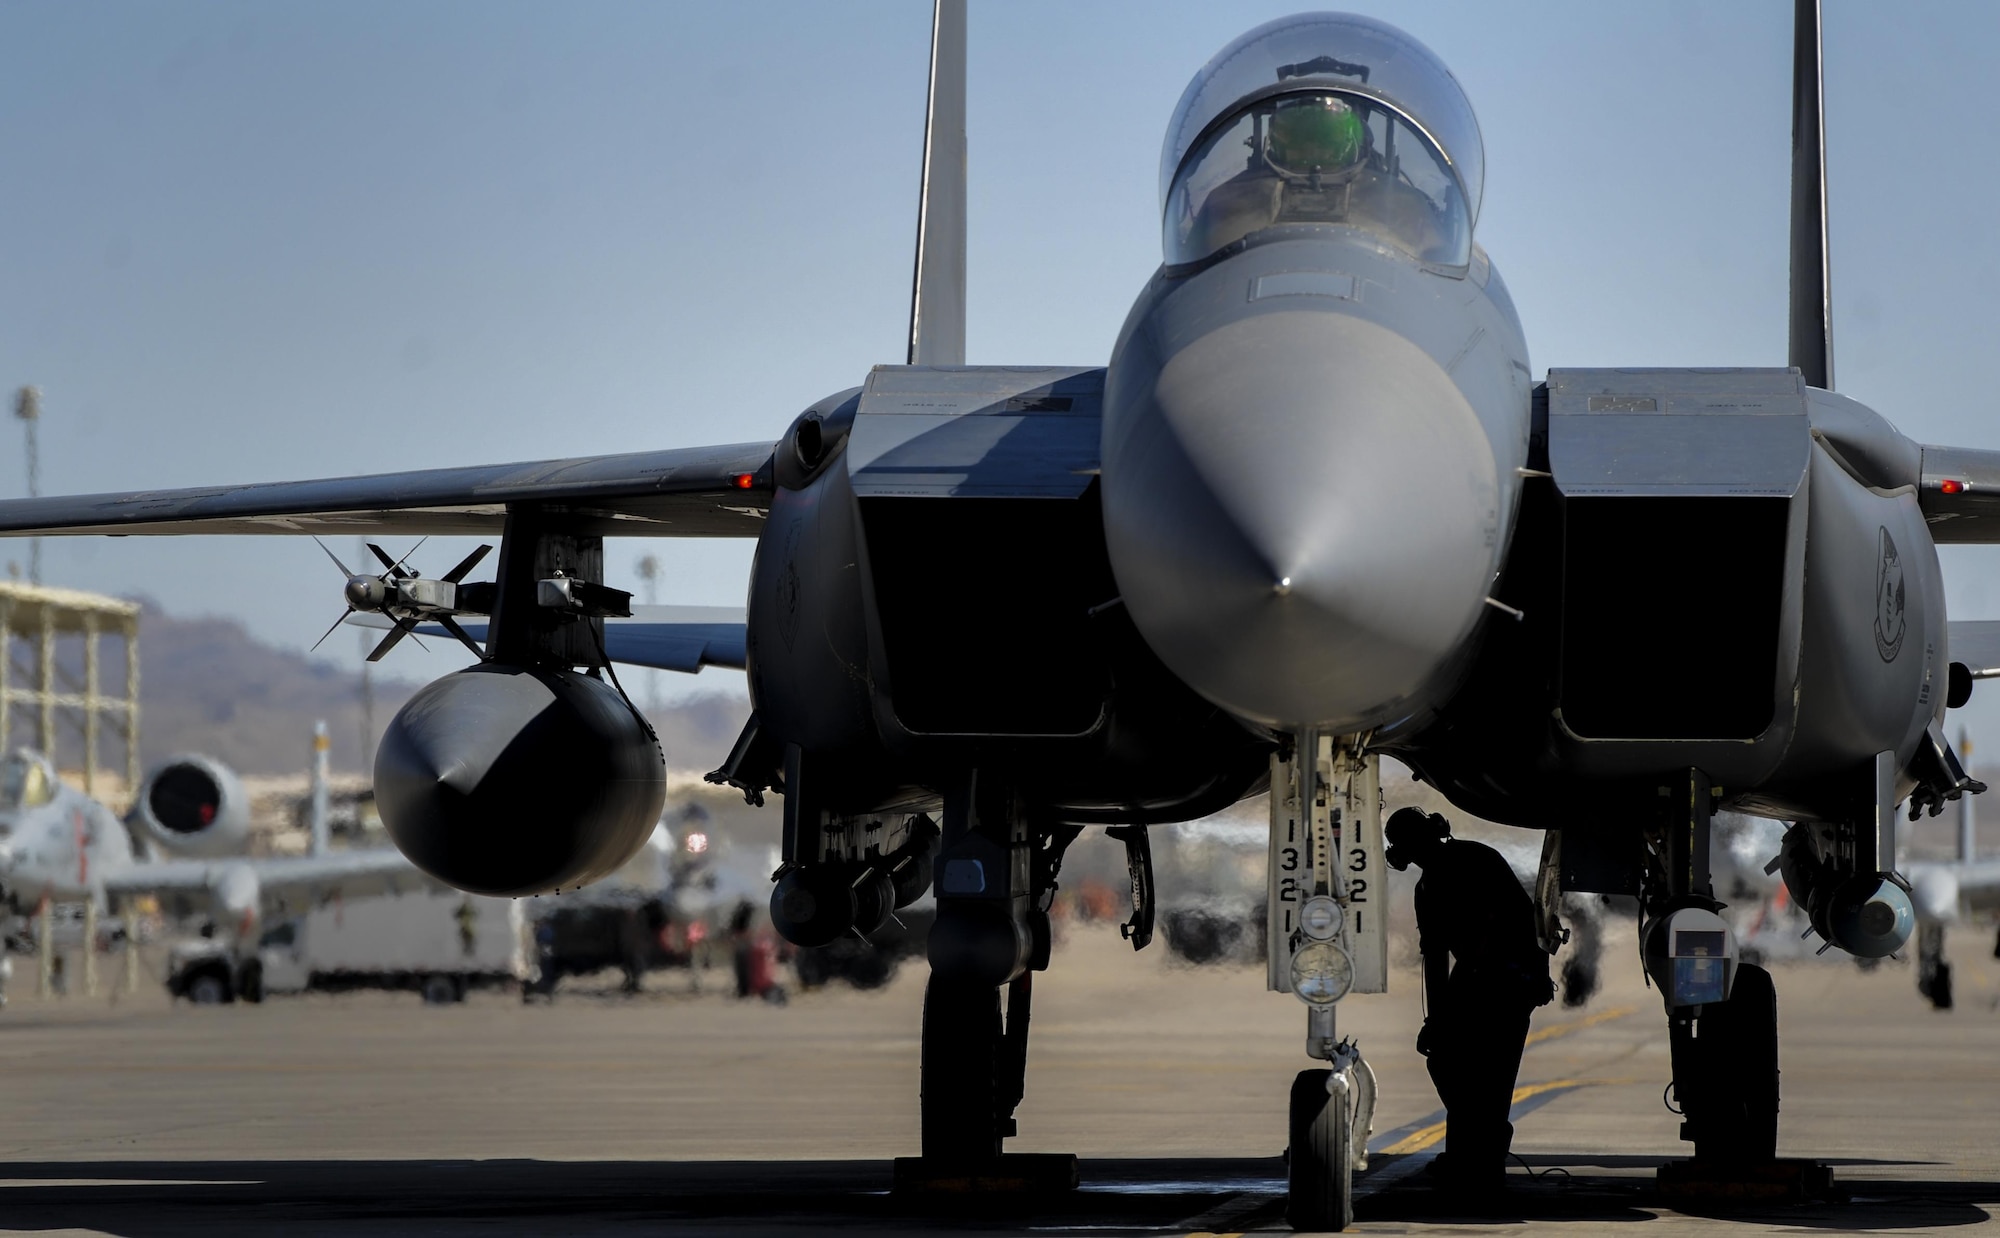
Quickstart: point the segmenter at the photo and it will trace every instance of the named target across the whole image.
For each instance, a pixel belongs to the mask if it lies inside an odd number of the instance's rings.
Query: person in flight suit
[[[1488,1192],[1502,1188],[1513,1130],[1508,1118],[1532,1010],[1553,998],[1548,956],[1538,940],[1533,903],[1504,858],[1496,850],[1474,841],[1453,839],[1444,817],[1409,806],[1394,813],[1385,827],[1386,861],[1400,872],[1414,864],[1423,871],[1414,893],[1428,1014],[1416,1042],[1447,1112],[1447,1150],[1440,1169],[1446,1181],[1459,1188]]]

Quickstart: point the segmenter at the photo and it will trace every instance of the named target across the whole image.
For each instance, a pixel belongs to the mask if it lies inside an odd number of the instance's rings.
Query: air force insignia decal
[[[1873,630],[1877,651],[1884,662],[1891,662],[1899,655],[1906,631],[1906,592],[1904,572],[1897,547],[1884,526],[1880,531],[1880,559],[1876,589],[1875,621]]]

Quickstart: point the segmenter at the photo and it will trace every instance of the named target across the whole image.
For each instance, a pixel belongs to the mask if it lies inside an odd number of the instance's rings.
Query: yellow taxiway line
[[[1592,1086],[1627,1084],[1637,1081],[1630,1078],[1609,1079],[1558,1079],[1518,1087],[1513,1091],[1510,1104],[1518,1104],[1532,1097],[1550,1092],[1577,1089]],[[1443,1139],[1448,1127],[1444,1120],[1418,1129],[1404,1138],[1372,1155],[1405,1155],[1426,1150]]]
[[[1625,1017],[1637,1012],[1640,1007],[1629,1005],[1607,1009],[1578,1019],[1533,1030],[1526,1038],[1525,1045],[1529,1046],[1566,1036],[1593,1026]]]

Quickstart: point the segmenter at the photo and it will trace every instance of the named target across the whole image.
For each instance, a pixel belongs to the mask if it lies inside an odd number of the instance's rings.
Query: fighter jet
[[[1022,1093],[1032,975],[1050,964],[1048,907],[1065,847],[1087,826],[1112,826],[1129,844],[1142,897],[1146,827],[1205,816],[1283,779],[1314,807],[1322,736],[1359,762],[1392,754],[1466,812],[1557,834],[1540,877],[1551,889],[1639,895],[1648,970],[1665,984],[1684,1128],[1704,1165],[1772,1159],[1777,1115],[1775,997],[1767,974],[1737,960],[1709,869],[1716,810],[1785,820],[1782,876],[1822,937],[1862,956],[1898,950],[1915,923],[1894,845],[1898,805],[1933,810],[1974,789],[1939,728],[1994,662],[1967,656],[1947,619],[1936,544],[2000,541],[2000,452],[1920,444],[1833,387],[1817,3],[1799,0],[1794,61],[1791,330],[1788,363],[1755,369],[1535,369],[1498,264],[1478,242],[1486,152],[1471,102],[1447,66],[1413,37],[1371,17],[1308,13],[1251,29],[1196,71],[1166,126],[1159,171],[1161,256],[1103,367],[965,364],[964,0],[938,0],[906,364],[881,366],[804,409],[778,441],[295,482],[0,503],[0,533],[499,533],[496,580],[484,587],[401,569],[347,588],[348,604],[410,623],[484,616],[478,663],[420,690],[386,730],[376,764],[377,803],[396,842],[421,869],[475,893],[522,894],[591,880],[643,843],[662,805],[665,768],[654,736],[611,676],[606,623],[630,607],[603,579],[605,535],[755,538],[742,646],[755,713],[717,779],[784,798],[784,862],[772,899],[776,924],[801,945],[868,930],[937,880],[922,1052],[922,1167],[992,1169]],[[1330,1034],[1341,949],[1317,940],[1292,954],[1295,985],[1313,1008],[1311,1050],[1339,1066],[1293,1087],[1292,1219],[1337,1229],[1349,1215],[1354,1114],[1327,1099],[1353,1072],[1352,1046]],[[1316,926],[1337,932],[1343,879]]]
[[[89,902],[97,911],[110,911],[140,896],[154,896],[207,916],[227,941],[254,945],[263,917],[304,910],[332,898],[442,888],[442,883],[415,868],[398,852],[386,848],[328,851],[303,856],[251,857],[245,854],[249,823],[249,800],[237,776],[219,762],[194,754],[172,757],[146,777],[126,822],[97,800],[61,781],[47,756],[29,749],[16,749],[0,759],[0,906],[23,916],[45,903]],[[238,976],[237,990],[255,995],[255,976]]]

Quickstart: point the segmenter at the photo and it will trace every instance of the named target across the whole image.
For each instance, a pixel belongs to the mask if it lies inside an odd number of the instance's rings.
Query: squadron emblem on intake
[[[799,624],[800,596],[801,584],[796,559],[800,528],[795,522],[786,535],[783,554],[785,566],[776,587],[776,599],[779,616],[779,633],[788,651],[793,648]]]
[[[1905,605],[1906,601],[1905,579],[1898,550],[1884,526],[1880,531],[1880,559],[1876,589],[1876,613],[1873,632],[1877,651],[1884,662],[1893,661],[1899,654],[1906,631]]]

